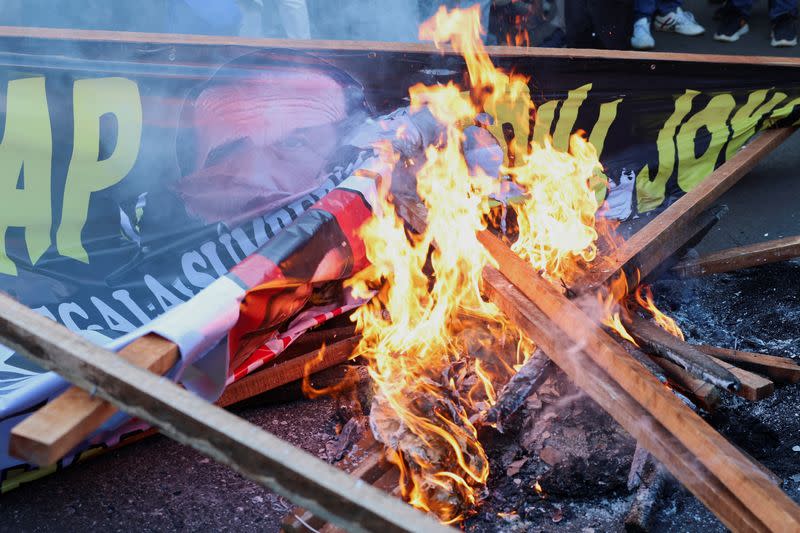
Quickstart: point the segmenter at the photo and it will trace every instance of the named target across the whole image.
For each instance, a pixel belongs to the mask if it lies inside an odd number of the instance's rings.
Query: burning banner
[[[480,297],[479,274],[491,260],[475,239],[496,199],[518,201],[516,251],[554,281],[568,280],[596,256],[596,211],[605,204],[607,218],[628,218],[653,211],[696,184],[763,128],[795,122],[800,98],[800,74],[783,67],[748,66],[751,75],[734,79],[689,61],[533,56],[497,49],[492,58],[441,19],[426,37],[455,44],[466,60],[417,50],[254,50],[244,46],[79,39],[0,37],[0,78],[4,116],[0,160],[0,288],[41,313],[114,349],[147,332],[156,331],[181,346],[182,360],[169,376],[212,400],[224,387],[279,355],[304,330],[378,295],[355,313],[365,338],[358,351],[370,360],[383,405],[420,432],[401,433],[388,416],[374,425],[404,467],[407,498],[450,522],[461,518],[465,503],[476,503],[488,468],[475,434],[474,417],[494,402],[494,384],[510,377],[533,347]],[[66,383],[7,350],[0,357],[0,445],[6,451],[8,431],[34,408],[63,390]],[[428,229],[418,237],[409,236],[392,208],[391,195],[416,191],[429,208]],[[134,427],[118,416],[91,443],[111,442]],[[4,491],[24,467],[3,452],[0,461]],[[480,359],[481,345],[504,338],[507,354],[495,362]],[[425,370],[427,396],[409,396],[406,386]],[[434,424],[418,415],[428,409],[441,414]],[[479,28],[462,21],[472,39]],[[446,442],[444,449],[429,446],[430,439]],[[541,211],[541,205],[571,213]],[[436,272],[432,289],[425,274]]]

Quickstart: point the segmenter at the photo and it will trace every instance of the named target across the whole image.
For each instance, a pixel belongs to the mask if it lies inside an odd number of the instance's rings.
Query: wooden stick
[[[728,527],[735,530],[766,531],[773,529],[800,528],[800,509],[742,454],[671,393],[574,305],[537,274],[531,266],[487,230],[477,236],[503,270],[503,274],[493,267],[483,269],[486,295],[551,358],[580,387],[660,461]],[[396,197],[397,204],[414,228],[421,229],[425,222],[424,209],[417,204]]]
[[[662,383],[667,383],[667,378],[660,367],[650,357],[639,349],[635,344],[613,332],[612,336],[629,354],[646,368]]]
[[[664,463],[675,476],[729,527],[735,530],[770,531],[750,510],[747,504],[734,494],[710,471],[672,434],[661,423],[657,418],[643,408],[637,401],[588,355],[585,345],[575,343],[562,333],[558,326],[531,302],[509,281],[495,269],[487,268],[484,272],[487,295],[518,327],[522,328],[571,379],[578,386],[603,408],[639,442],[657,458]]]
[[[678,246],[675,252],[665,259],[658,255],[641,257],[637,267],[642,280],[646,282],[650,280],[658,279],[680,261],[691,248],[697,246],[701,241],[728,212],[728,207],[723,205],[706,210],[693,220],[675,230],[674,241]],[[635,288],[631,283],[630,290]]]
[[[502,433],[504,424],[522,405],[527,399],[546,379],[552,372],[554,365],[545,355],[542,351],[537,349],[519,370],[498,393],[496,404],[489,409],[481,422],[495,425],[496,429]]]
[[[692,375],[676,364],[662,357],[653,357],[653,361],[663,368],[669,377],[671,383],[693,398],[696,404],[709,412],[714,411],[718,406],[721,400],[721,396],[719,388],[707,382]]]
[[[758,401],[771,395],[774,391],[774,384],[771,380],[759,375],[740,368],[728,362],[708,354],[705,354],[715,363],[731,372],[738,380],[740,384],[740,388],[736,391],[736,394],[750,401]]]
[[[776,381],[784,383],[795,383],[800,382],[800,365],[788,358],[716,347],[705,345],[696,345],[695,347],[702,352],[716,357],[722,360],[753,371],[764,374]]]
[[[13,37],[35,39],[46,39],[111,42],[116,43],[151,43],[156,44],[230,46],[261,48],[283,48],[307,50],[345,50],[379,52],[420,53],[424,54],[441,53],[432,44],[376,41],[326,40],[300,40],[181,34],[153,33],[32,27],[0,26],[0,37]],[[792,57],[673,53],[586,49],[573,49],[525,47],[490,46],[486,48],[491,56],[571,59],[595,59],[684,62],[699,63],[710,63],[714,66],[729,64],[746,65],[800,67],[800,58]]]
[[[756,163],[778,146],[794,132],[796,128],[782,128],[763,132],[718,168],[707,178],[702,181],[693,189],[685,194],[615,250],[607,262],[590,271],[589,274],[576,283],[575,289],[582,291],[594,291],[606,283],[623,268],[630,279],[635,279],[635,270],[639,270],[643,278],[649,273],[646,269],[655,267],[676,252],[683,244],[680,234],[684,227],[689,224],[701,213],[707,209],[725,192],[756,165]]]
[[[682,261],[671,269],[679,277],[686,278],[733,271],[787,260],[793,258],[800,257],[800,236],[794,236],[781,239],[723,250],[694,259]]]
[[[774,392],[774,385],[772,381],[708,354],[660,329],[653,324],[635,315],[623,320],[630,333],[644,346],[648,348],[655,354],[677,363],[695,377],[714,385],[723,386],[726,381],[719,381],[723,377],[719,373],[719,369],[726,371],[738,382],[738,387],[733,392],[742,397],[751,401],[755,401],[765,398]],[[702,391],[708,390],[695,383],[691,383],[692,393],[696,394],[696,388]],[[713,376],[713,380],[708,378],[709,374]],[[730,390],[730,387],[722,387]]]
[[[335,342],[352,338],[356,335],[355,328],[355,323],[350,325],[338,327],[312,330],[302,335],[288,347],[285,353],[307,353],[317,349],[323,345],[331,345]]]
[[[654,354],[667,359],[680,366],[690,374],[699,379],[733,392],[737,391],[740,386],[738,379],[728,370],[713,361],[706,355],[647,320],[640,317],[635,313],[627,314],[623,313],[622,320],[625,327],[641,347]]]
[[[626,533],[643,533],[651,530],[650,523],[652,519],[652,512],[662,492],[669,476],[663,466],[648,454],[644,467],[641,485],[639,486],[624,522]]]
[[[118,411],[115,407],[101,398],[94,396],[80,388],[73,386],[24,420],[11,430],[9,448],[11,454],[38,465],[53,465],[98,429]],[[166,373],[175,365],[179,357],[178,347],[173,343],[155,334],[148,334],[133,342],[120,351],[119,355],[130,363],[159,375]]]
[[[367,451],[367,456],[353,469],[348,472],[351,476],[369,484],[373,484],[385,474],[393,465],[384,458],[384,448],[383,444],[375,440],[372,433],[368,431],[359,443],[359,447]],[[316,516],[311,512],[301,507],[296,507],[289,512],[283,521],[281,529],[287,533],[295,532],[300,533],[307,533],[311,528],[319,530],[326,525],[326,521]]]
[[[253,373],[233,383],[227,387],[222,396],[216,403],[223,407],[229,406],[262,393],[303,378],[306,366],[311,364],[310,371],[317,372],[347,361],[360,340],[360,336],[354,336],[334,343],[324,348],[322,361],[314,362],[319,356],[322,349],[318,349],[311,352]]]
[[[773,530],[800,529],[800,508],[780,490],[740,452],[672,394],[606,334],[582,311],[537,274],[531,267],[494,236],[485,231],[479,233],[479,239],[499,264],[503,275],[489,267],[485,272],[491,298],[517,324],[528,325],[524,329],[534,342],[582,388],[638,440],[731,529]],[[504,297],[492,284],[501,284],[504,276],[525,296],[512,298],[507,284]],[[657,438],[652,425],[662,426],[666,433]],[[549,320],[538,327],[532,326],[532,317]],[[577,360],[576,352],[584,354],[588,360]]]
[[[45,368],[55,371],[85,390],[96,390],[98,395],[122,410],[160,428],[164,434],[199,451],[205,455],[230,466],[243,475],[309,509],[335,524],[353,531],[450,531],[435,520],[357,480],[303,451],[224,410],[209,403],[171,382],[133,365],[95,345],[4,295],[0,295],[0,340]]]

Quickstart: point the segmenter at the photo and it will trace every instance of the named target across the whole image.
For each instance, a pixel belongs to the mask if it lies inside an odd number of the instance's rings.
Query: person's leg
[[[589,15],[589,8],[588,3],[595,0],[565,0],[566,46],[570,48],[592,48],[596,46],[596,42],[592,36],[594,32]]]
[[[487,32],[487,38],[489,37],[489,33],[490,13],[492,4],[492,0],[480,0],[477,2],[480,6],[481,18],[481,25],[483,29]],[[497,44],[492,42],[491,44]],[[491,37],[489,40],[492,41]]]
[[[678,8],[682,7],[682,0],[657,0],[655,3],[655,12],[660,15],[665,15],[669,13],[675,12]]]
[[[774,21],[780,17],[785,16],[798,17],[798,0],[770,0],[769,16],[772,21]]]
[[[597,34],[597,38],[600,42],[601,47],[606,49],[623,50],[628,49],[633,43],[632,31],[634,27],[633,15],[634,11],[632,0],[590,0],[590,13],[593,31]]]
[[[714,40],[725,42],[733,42],[738,41],[741,36],[749,32],[748,18],[752,9],[753,0],[728,0],[718,12],[719,20],[717,29],[714,35]]]
[[[656,0],[634,0],[634,20],[637,21],[642,18],[646,18],[651,21],[656,11]]]
[[[796,46],[798,41],[796,24],[797,24],[798,9],[797,0],[771,0],[769,14],[772,23],[771,40],[772,47],[783,47]]]
[[[309,39],[311,38],[308,8],[305,0],[277,0],[278,9],[287,37],[291,39]]]
[[[753,0],[727,0],[726,6],[734,8],[737,11],[745,18],[749,18],[751,13],[753,4]]]
[[[652,49],[655,45],[650,26],[656,11],[656,0],[634,0],[633,7],[633,24],[630,42],[631,47],[638,50],[645,50]]]

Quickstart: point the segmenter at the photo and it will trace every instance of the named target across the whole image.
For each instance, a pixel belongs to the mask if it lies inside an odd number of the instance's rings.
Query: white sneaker
[[[684,35],[691,36],[699,35],[705,32],[705,28],[696,22],[693,14],[678,7],[676,10],[665,15],[656,15],[654,19],[654,25],[657,30],[662,31],[669,31]]]
[[[645,16],[635,22],[631,39],[631,45],[634,49],[641,50],[645,50],[654,48],[655,42],[650,29],[650,21]]]

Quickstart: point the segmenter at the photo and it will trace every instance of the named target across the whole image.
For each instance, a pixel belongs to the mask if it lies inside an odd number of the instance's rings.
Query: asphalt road
[[[769,45],[771,27],[768,16],[768,0],[755,0],[753,10],[749,22],[750,32],[742,37],[735,43],[726,43],[715,41],[713,35],[717,26],[717,22],[713,20],[713,14],[720,4],[713,4],[705,0],[684,0],[684,8],[694,14],[698,22],[706,28],[705,34],[695,37],[686,37],[672,33],[654,32],[656,43],[656,51],[693,53],[796,57],[800,56],[800,47],[786,48],[774,48]]]

